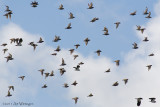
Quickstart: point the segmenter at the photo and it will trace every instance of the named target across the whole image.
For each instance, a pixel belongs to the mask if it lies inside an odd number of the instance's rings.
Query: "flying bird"
[[[90,40],[89,38],[86,38],[84,41],[86,45],[87,45]]]
[[[40,71],[42,76],[43,76],[43,74],[45,70],[43,69],[41,69],[37,71]]]
[[[81,44],[79,44],[74,45],[76,48],[77,50],[80,45]]]
[[[53,42],[57,42],[61,40],[60,36],[56,36],[55,34],[55,37],[53,41]]]
[[[151,103],[156,103],[156,100],[155,102],[156,98],[152,97],[153,98],[149,98]]]
[[[148,71],[151,69],[152,65],[148,65],[146,66],[148,69]]]
[[[130,13],[130,15],[134,16],[134,14],[135,16],[137,11],[133,11],[135,12]]]
[[[4,17],[5,15],[8,20],[8,16],[11,20],[11,14],[13,14],[12,11],[10,11],[3,15]]]
[[[95,17],[89,22],[96,22],[94,21],[99,20],[99,18]]]
[[[64,88],[68,88],[69,87],[67,83],[64,83],[63,86]]]
[[[2,50],[5,55],[6,51],[8,51],[8,49],[6,48]]]
[[[8,97],[12,96],[12,93],[11,95],[10,91],[7,92],[9,93],[5,96]]]
[[[63,10],[64,9],[62,4],[61,4],[58,9],[61,10]]]
[[[41,37],[40,37],[39,41],[36,43],[43,43],[44,42]]]
[[[126,85],[128,83],[128,79],[123,79],[122,82],[123,80]]]
[[[154,56],[154,54],[152,53],[147,56]]]
[[[60,70],[60,72],[61,76],[67,71],[63,68],[58,69]]]
[[[13,59],[12,54],[8,53],[10,54],[6,57],[5,57],[7,60],[6,62],[10,61],[9,60],[13,60],[14,58]]]
[[[45,83],[42,87],[43,88],[47,88],[48,87]]]
[[[74,51],[74,49],[71,49],[69,50],[70,52],[71,55]]]
[[[145,15],[149,14],[148,13],[148,8],[146,7],[145,11],[142,13]]]
[[[109,29],[105,27],[104,29],[105,31],[103,35],[109,35],[108,30]]]
[[[149,41],[147,37],[145,37],[143,41],[145,42]]]
[[[52,70],[49,76],[54,76],[54,71]]]
[[[145,28],[141,28],[140,30],[143,35],[144,30],[147,30]]]
[[[141,104],[141,100],[143,100],[143,98],[136,98],[137,100],[137,106],[140,106]]]
[[[23,81],[25,77],[26,76],[21,76],[17,78],[21,78],[22,80]]]
[[[34,7],[34,8],[38,6],[39,5],[38,2],[34,1],[35,2],[31,2],[32,7]]]
[[[77,97],[73,97],[75,98],[71,98],[75,101],[75,104],[77,104],[79,98]]]
[[[141,31],[139,30],[141,30],[141,26],[140,25],[136,25],[137,27],[136,31],[137,30]]]
[[[75,71],[80,71],[80,65],[75,66],[77,67],[72,67],[75,68]]]
[[[57,52],[61,51],[60,46],[56,46],[58,47],[53,51],[57,51]]]
[[[93,94],[91,93],[86,97],[93,97]]]
[[[51,74],[47,72],[48,73],[44,73],[45,75],[45,79]]]
[[[111,72],[109,68],[108,70],[105,71],[105,73]]]
[[[7,91],[10,91],[12,89],[14,92],[14,86],[8,86],[9,90]]]
[[[79,66],[84,64],[85,63],[81,62],[77,64],[79,65]]]
[[[116,64],[118,67],[120,64],[120,60],[117,60],[113,61],[117,63]]]
[[[151,16],[151,12],[149,12],[147,16],[144,18],[153,18]]]
[[[75,18],[73,14],[73,13],[70,12],[69,15],[69,19],[71,19]]]
[[[75,80],[71,85],[77,86],[76,85],[78,84]]]
[[[93,9],[94,7],[93,8],[93,3],[91,2],[92,3],[88,3],[88,8],[86,9]]]
[[[66,64],[63,58],[62,57],[62,62],[60,66],[65,66]]]
[[[56,56],[57,54],[58,53],[53,53],[50,55]]]
[[[4,46],[4,48],[7,44],[8,43],[4,43],[0,46]]]
[[[131,45],[133,45],[133,49],[138,49],[138,47],[137,43],[133,42],[135,43]]]
[[[100,54],[102,51],[98,49],[98,50],[94,52],[97,53],[98,56],[100,56]]]
[[[119,85],[118,81],[116,82],[111,86],[118,86]]]
[[[113,24],[116,24],[116,30],[119,26],[120,22],[117,22]]]
[[[71,28],[71,23],[69,23],[67,27],[64,29],[71,29],[72,27]]]
[[[74,59],[75,60],[78,56],[79,55],[73,55]]]

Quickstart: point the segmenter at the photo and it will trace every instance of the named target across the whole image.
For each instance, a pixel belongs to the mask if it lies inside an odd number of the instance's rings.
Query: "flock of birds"
[[[14,46],[22,46],[23,40],[22,38],[11,38],[10,40],[10,44],[15,43],[16,45]],[[39,69],[41,70],[37,70],[41,73],[42,76],[45,75],[45,79],[50,76],[54,76],[54,71],[51,71],[49,74],[48,72],[44,73],[45,69]],[[39,44],[44,42],[42,38],[40,37],[39,41],[36,43],[34,42],[30,42],[28,45],[32,46],[34,50],[35,50],[38,45]],[[9,17],[11,20],[12,10],[9,9],[9,6],[6,6],[6,8],[4,16],[6,16],[7,20]],[[147,16],[144,18],[151,18],[151,12],[148,12],[148,8],[146,7],[145,11],[142,13]],[[4,58],[6,58],[6,62],[9,62],[10,60],[14,60],[13,56],[9,52],[9,55]],[[140,25],[136,25],[137,27],[137,29],[135,30],[141,31],[142,35],[146,29],[141,27]],[[13,95],[9,92],[12,90],[14,91],[14,86],[9,86],[8,93],[6,96],[9,97]],[[76,71],[80,71],[80,66],[84,64],[85,63],[81,62],[75,67],[73,67]],[[51,54],[51,55],[56,56],[59,51],[61,51],[61,50],[59,45],[54,51],[56,52]],[[107,27],[104,27],[103,31],[104,31],[103,35],[109,35],[109,32]],[[137,106],[140,106],[141,104],[141,100],[144,99],[140,97],[135,99],[137,99]],[[38,2],[34,1],[31,4],[31,6],[35,8],[36,7],[39,5]],[[67,71],[63,68],[59,68],[58,70],[60,71],[61,76]],[[53,42],[57,42],[61,40],[60,36],[55,36]],[[91,3],[88,3],[88,8],[86,9],[94,9],[92,1]],[[152,97],[153,98],[149,98],[151,103],[156,103],[156,98]],[[86,46],[91,40],[89,38],[87,38],[85,39],[84,40]],[[137,43],[134,42],[132,45],[133,45],[133,49],[138,49],[138,47]],[[75,18],[73,14],[73,13],[70,12],[69,15],[69,19],[73,19]],[[102,51],[99,48],[98,50],[94,52],[99,56]],[[60,66],[64,66],[67,65],[62,57],[62,62]],[[78,101],[79,97],[76,97],[72,98],[75,102],[75,105]],[[89,22],[93,22],[92,23],[100,19],[96,17]],[[115,22],[116,28],[117,29],[121,23],[119,22]],[[68,88],[70,86],[66,83],[64,83],[63,86],[64,88]],[[120,64],[120,60],[115,60],[116,65],[119,66]],[[78,84],[77,81],[75,81],[70,85],[76,86]],[[64,29],[71,29],[71,23],[69,23],[67,27]],[[65,9],[64,8],[62,4],[61,4],[58,9],[61,10]],[[4,54],[9,50],[6,48],[5,48],[2,50]],[[70,49],[69,51],[71,56],[75,49]],[[117,86],[119,85],[118,81],[117,81],[111,86]],[[133,12],[129,14],[132,16],[134,16],[136,15],[136,11]],[[80,45],[81,44],[74,44],[75,48],[77,49]],[[0,46],[6,47],[8,45],[7,43],[4,43]],[[148,71],[151,69],[152,65],[147,65]],[[123,78],[124,83],[127,84],[128,80],[126,77],[124,80]],[[143,41],[145,42],[149,41],[147,37],[145,37]],[[24,76],[17,77],[23,80],[22,81],[24,80],[25,76]],[[41,87],[43,88],[47,88],[47,84],[45,84]],[[91,93],[86,97],[93,97],[93,94]],[[74,59],[75,60],[78,56],[79,55],[73,55]],[[109,68],[108,70],[104,71],[107,73],[111,72]],[[147,56],[154,56],[154,54],[152,53]]]

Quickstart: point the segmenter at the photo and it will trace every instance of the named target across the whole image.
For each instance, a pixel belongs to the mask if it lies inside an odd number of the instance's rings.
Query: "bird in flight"
[[[148,65],[146,66],[148,69],[148,71],[151,69],[152,65]]]
[[[70,12],[69,15],[69,19],[71,19],[75,18],[73,14],[73,13]]]
[[[71,23],[69,23],[67,27],[64,29],[71,29],[72,27],[71,28]]]
[[[120,64],[120,60],[117,60],[113,61],[117,63],[116,64],[118,67]]]
[[[143,100],[143,98],[136,98],[137,100],[137,106],[140,106],[141,104],[141,100]]]
[[[39,5],[38,2],[34,1],[32,2],[31,3],[32,7],[34,7],[34,8],[38,6]]]
[[[79,98],[77,97],[73,97],[75,98],[71,98],[75,101],[75,104],[77,104]]]
[[[119,85],[118,81],[116,82],[111,86],[118,86]]]
[[[122,82],[123,80],[126,85],[128,83],[128,79],[123,79]]]
[[[153,98],[149,98],[151,103],[156,103],[156,100],[155,102],[156,98],[152,97]]]
[[[22,80],[23,81],[25,77],[26,76],[21,76],[17,78],[21,78]]]
[[[93,9],[94,7],[93,8],[93,3],[91,2],[92,3],[88,3],[88,8],[86,9]]]
[[[133,42],[135,43],[131,45],[133,45],[133,49],[138,49],[137,43]]]
[[[40,37],[39,41],[36,43],[43,43],[44,42],[41,37]]]
[[[95,50],[95,54],[96,52],[99,57],[101,52],[103,52],[99,49],[96,51]]]
[[[10,54],[6,57],[5,57],[7,60],[6,62],[10,61],[9,60],[13,60],[14,58],[13,59],[12,54],[8,53]]]
[[[116,24],[116,30],[119,26],[120,22],[116,22],[113,24]]]
[[[45,83],[42,87],[43,88],[47,88],[48,87]]]
[[[87,45],[90,40],[89,38],[86,38],[84,41],[86,45]]]
[[[93,94],[91,93],[86,97],[93,97]]]
[[[58,9],[61,10],[63,10],[64,9],[62,4],[61,4]]]
[[[137,11],[133,11],[135,12],[130,13],[130,15],[134,16],[134,14],[135,16]]]

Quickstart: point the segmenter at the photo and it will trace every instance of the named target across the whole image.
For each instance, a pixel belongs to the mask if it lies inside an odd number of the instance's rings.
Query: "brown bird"
[[[86,9],[93,9],[94,7],[93,8],[93,3],[91,2],[92,3],[88,3],[88,8]]]
[[[101,31],[107,31],[108,30],[105,26],[104,29]]]
[[[7,91],[10,91],[12,89],[14,92],[14,86],[8,86],[9,90]]]
[[[105,73],[111,72],[109,68],[108,70],[105,71]]]
[[[53,53],[50,55],[56,56],[57,54],[58,53]]]
[[[4,17],[5,15],[8,20],[8,16],[11,20],[11,14],[13,14],[12,11],[10,11],[3,15]]]
[[[86,45],[87,45],[90,40],[89,38],[86,38],[84,41]]]
[[[116,82],[111,86],[118,86],[119,85],[118,81]]]
[[[151,69],[152,65],[148,65],[146,66],[148,69],[148,71]]]
[[[85,63],[81,62],[79,63],[77,64],[79,65],[83,65]]]
[[[120,64],[120,60],[116,60],[113,62],[116,62],[116,66],[119,66]]]
[[[74,51],[74,49],[71,49],[69,50],[70,52],[71,55]]]
[[[40,37],[39,41],[36,43],[43,43],[44,42],[41,37]]]
[[[75,80],[71,85],[77,86],[76,85],[78,84]]]
[[[5,96],[8,97],[12,96],[12,93],[11,95],[10,91],[7,92],[9,93]]]
[[[15,44],[15,38],[11,38],[10,40],[10,44],[12,44],[14,42]]]
[[[9,60],[13,60],[14,59],[10,53],[9,54],[7,57],[5,57],[7,60],[6,62],[10,61]]]
[[[54,76],[54,71],[52,70],[49,76]]]
[[[143,41],[145,42],[149,41],[147,37],[145,37]]]
[[[58,52],[61,51],[60,46],[57,46],[56,50],[53,50]]]
[[[67,83],[62,84],[65,85],[62,87],[68,88],[69,87]]]
[[[153,18],[151,16],[151,12],[149,12],[147,16],[144,18]]]
[[[32,7],[35,7],[33,8],[37,7],[38,4],[39,6],[38,2],[35,1],[31,3]]]
[[[61,76],[67,71],[63,68],[58,69],[60,70],[60,72]]]
[[[9,6],[6,6],[6,8],[5,12],[7,12],[11,11],[9,8]]]
[[[6,46],[7,44],[8,43],[4,43],[0,46]]]
[[[95,17],[89,22],[96,22],[94,21],[99,20],[99,18]]]
[[[44,73],[45,75],[45,79],[51,74],[49,73]]]
[[[60,36],[56,36],[55,34],[55,37],[53,41],[54,42],[59,42],[57,41],[61,40]]]
[[[123,79],[122,82],[123,80],[126,85],[128,81],[128,80],[129,79]]]
[[[21,76],[17,78],[21,78],[22,80],[23,81],[25,77],[26,76]]]
[[[34,50],[35,52],[35,50],[38,45],[36,44],[31,45],[33,46]]]
[[[136,15],[136,11],[133,12],[129,14],[133,16]]]
[[[146,7],[145,11],[142,13],[145,15],[149,14],[148,13],[148,8]]]
[[[43,88],[47,88],[48,87],[45,83],[42,87]]]
[[[62,4],[61,4],[58,9],[61,10],[63,10],[64,9]]]
[[[76,48],[77,49],[80,45],[81,44],[78,44],[74,45]]]
[[[73,55],[74,59],[75,60],[78,56],[79,55]]]
[[[145,28],[141,28],[140,30],[143,35],[144,30],[147,30]]]
[[[17,38],[15,39],[16,45],[14,46],[22,46],[23,39],[21,38]]]
[[[133,42],[135,43],[131,45],[133,45],[133,49],[138,49],[137,43]]]
[[[102,51],[98,49],[98,50],[94,52],[97,53],[98,56],[100,56],[100,54]]]
[[[69,23],[67,27],[64,29],[71,29],[72,27],[71,28],[71,23]]]
[[[109,35],[108,30],[107,28],[104,28],[105,31],[103,35]]]
[[[69,15],[69,19],[71,19],[76,18],[72,15],[74,14],[70,12]]]
[[[8,49],[6,48],[2,50],[4,53],[5,54],[7,50],[8,52]]]
[[[65,66],[66,64],[63,58],[62,57],[62,62],[60,66]]]
[[[93,94],[91,93],[86,97],[93,97]]]
[[[140,106],[141,104],[141,100],[143,100],[143,98],[134,98],[137,99],[137,106]]]
[[[137,27],[136,31],[137,30],[141,31],[139,30],[141,30],[141,26],[140,25],[136,25]]]
[[[79,98],[77,97],[73,97],[75,98],[71,98],[75,101],[75,104],[77,104]]]
[[[116,30],[119,26],[120,22],[117,22],[113,24],[116,24]]]
[[[77,67],[72,67],[75,68],[75,71],[80,71],[80,65],[75,66]]]
[[[37,71],[40,71],[42,76],[43,76],[43,74],[45,70],[43,69],[41,69]]]
[[[152,53],[147,56],[154,56],[154,54]]]

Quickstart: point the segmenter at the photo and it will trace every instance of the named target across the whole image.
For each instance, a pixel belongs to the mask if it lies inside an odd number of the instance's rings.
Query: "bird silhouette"
[[[44,42],[41,37],[40,37],[39,41],[36,43],[43,43]]]
[[[88,9],[93,9],[94,7],[93,8],[93,3],[91,2],[92,3],[88,3]]]
[[[137,43],[133,42],[135,43],[131,45],[133,45],[133,49],[138,49],[138,47]]]
[[[98,49],[98,50],[94,52],[97,53],[98,56],[100,56],[100,54],[102,51]]]
[[[69,19],[71,19],[75,18],[73,14],[73,13],[70,12],[69,15]]]
[[[156,103],[156,100],[155,102],[156,98],[152,97],[153,98],[149,98],[151,103]]]
[[[128,83],[128,79],[123,79],[122,82],[123,80],[126,85]]]
[[[120,64],[120,60],[117,60],[113,61],[117,63],[116,64],[118,67]]]
[[[77,86],[76,85],[78,84],[75,80],[71,85]]]
[[[75,101],[75,104],[77,104],[79,98],[77,97],[73,97],[75,98],[71,98]]]
[[[64,29],[71,29],[72,27],[71,28],[71,23],[69,23],[67,27]]]
[[[87,45],[90,40],[89,38],[86,38],[84,41],[86,45]]]
[[[42,87],[43,88],[47,88],[48,87],[45,83]]]
[[[134,14],[135,16],[137,11],[133,11],[135,12],[130,13],[130,15],[134,16]]]
[[[23,81],[25,77],[26,76],[21,76],[17,78],[21,78],[22,80]]]
[[[146,66],[148,69],[148,71],[151,69],[152,65],[148,65]]]
[[[120,22],[116,22],[113,24],[116,24],[116,30],[119,26]]]
[[[64,9],[62,4],[61,4],[58,9],[61,10],[63,10]]]
[[[9,60],[13,60],[14,58],[13,59],[12,54],[8,53],[10,54],[6,57],[5,57],[7,60],[6,62],[10,61]]]
[[[119,85],[118,81],[116,82],[111,86],[118,86]]]
[[[141,100],[143,100],[143,98],[136,98],[137,100],[137,106],[140,106],[141,104]]]

